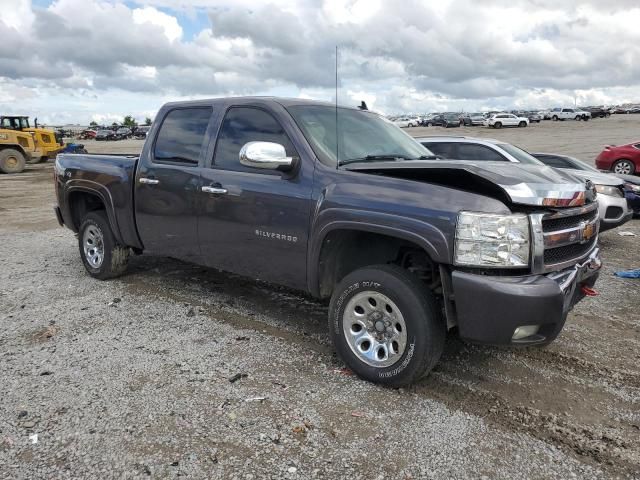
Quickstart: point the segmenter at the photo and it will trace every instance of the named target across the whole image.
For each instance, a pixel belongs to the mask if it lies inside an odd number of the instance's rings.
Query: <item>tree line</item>
[[[122,126],[127,127],[134,127],[139,126],[135,119],[132,115],[126,115],[121,123],[113,122],[111,126],[114,127]],[[151,125],[152,121],[151,117],[146,117],[144,123],[141,125],[147,126]],[[91,127],[95,127],[99,126],[97,122],[91,121],[89,125]]]

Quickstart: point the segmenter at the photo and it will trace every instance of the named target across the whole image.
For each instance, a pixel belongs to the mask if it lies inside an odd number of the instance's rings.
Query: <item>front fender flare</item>
[[[451,239],[446,236],[443,231],[431,224],[420,220],[388,213],[365,211],[354,209],[331,208],[321,212],[316,219],[312,228],[310,247],[308,251],[308,284],[309,290],[314,296],[319,296],[319,262],[323,244],[325,239],[330,232],[337,230],[351,230],[377,233],[413,242],[422,248],[434,262],[439,263],[449,264],[452,250]]]

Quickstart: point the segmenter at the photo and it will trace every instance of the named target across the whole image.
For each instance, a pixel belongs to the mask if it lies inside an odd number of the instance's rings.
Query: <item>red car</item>
[[[89,129],[81,132],[79,136],[80,139],[95,139],[97,132],[94,130]]]
[[[624,174],[629,175],[636,174],[640,174],[640,141],[620,146],[605,146],[604,150],[598,155],[595,162],[598,169],[603,170],[609,170],[617,174]]]

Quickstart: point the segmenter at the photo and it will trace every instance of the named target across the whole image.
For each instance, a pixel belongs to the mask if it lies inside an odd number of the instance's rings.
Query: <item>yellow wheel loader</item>
[[[25,132],[0,128],[0,172],[5,173],[19,173],[23,171],[26,163],[35,163],[41,159],[44,154],[42,150],[38,148],[31,132]]]
[[[64,149],[64,143],[56,138],[55,132],[49,129],[38,127],[36,123],[34,127],[30,126],[28,116],[18,116],[2,115],[0,118],[0,127],[3,131],[12,130],[32,134],[37,149],[41,155],[32,155],[28,163],[36,163],[47,160],[49,158],[54,158],[57,153]]]

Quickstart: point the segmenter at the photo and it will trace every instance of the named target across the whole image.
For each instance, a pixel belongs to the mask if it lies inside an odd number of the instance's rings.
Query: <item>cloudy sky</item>
[[[24,113],[50,124],[110,122],[130,113],[140,120],[153,115],[164,101],[192,98],[250,94],[288,96],[334,100],[335,46],[339,45],[340,103],[354,105],[364,99],[374,109],[384,113],[511,108],[538,108],[578,104],[612,104],[640,100],[640,1],[636,0],[403,0],[271,0],[263,3],[257,0],[1,0],[0,19],[0,112]]]

